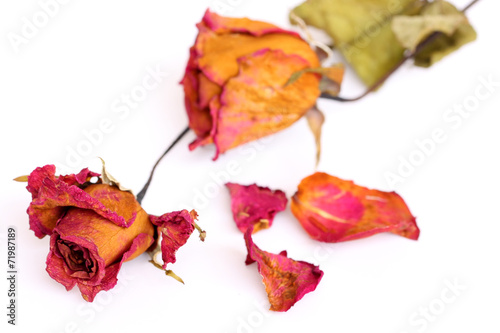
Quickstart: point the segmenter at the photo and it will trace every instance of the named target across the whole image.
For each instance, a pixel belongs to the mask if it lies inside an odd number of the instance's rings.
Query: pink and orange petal
[[[268,228],[272,225],[275,215],[279,212],[285,209],[288,201],[284,192],[279,190],[274,191],[266,187],[261,187],[254,184],[246,186],[233,183],[227,183],[226,186],[229,189],[231,197],[231,208],[234,220],[238,228],[241,232],[245,233],[248,228],[253,228],[254,233],[262,229]]]
[[[293,305],[304,297],[308,293],[314,291],[324,275],[319,267],[303,261],[298,261],[288,258],[285,250],[278,254],[273,254],[262,250],[255,245],[252,239],[252,231],[249,227],[244,236],[248,253],[246,263],[248,265],[254,262],[257,262],[259,273],[262,275],[267,294],[271,305],[270,310],[274,311],[285,312],[289,310]]]
[[[385,192],[366,188],[355,184],[351,181],[347,181],[324,173],[318,172],[302,180],[295,195],[293,196],[291,206],[292,212],[312,238],[324,242],[339,242],[364,238],[378,233],[389,232],[414,240],[418,239],[420,231],[415,218],[402,198],[396,192]]]

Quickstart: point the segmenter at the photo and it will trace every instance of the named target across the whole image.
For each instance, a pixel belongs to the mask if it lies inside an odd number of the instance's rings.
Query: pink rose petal
[[[266,187],[260,187],[255,184],[245,186],[233,183],[227,183],[226,186],[229,189],[231,197],[231,209],[233,213],[233,217],[239,230],[245,233],[249,227],[253,227],[254,233],[262,229],[268,228],[272,225],[275,214],[286,209],[287,201],[285,193],[280,190],[272,190]]]
[[[306,294],[315,290],[322,278],[323,274],[319,267],[303,261],[298,261],[288,258],[285,250],[278,254],[274,254],[261,250],[253,243],[252,236],[252,231],[250,227],[244,234],[248,253],[246,263],[248,265],[256,261],[258,265],[258,269],[263,278],[263,282],[266,286],[266,290],[271,305],[270,310],[274,311],[285,312],[287,311]]]
[[[175,255],[177,250],[186,243],[195,228],[195,220],[197,219],[197,215],[195,211],[188,212],[186,209],[181,211],[171,212],[158,217],[153,215],[150,215],[151,222],[158,227],[158,231],[162,234],[161,247],[163,263],[163,269],[165,269],[168,263],[175,263],[176,259]]]
[[[90,171],[86,168],[82,170],[77,175],[73,174],[62,176],[55,176],[56,169],[54,165],[47,165],[45,166],[36,168],[28,177],[28,182],[27,189],[32,195],[33,201],[44,202],[43,197],[47,196],[47,184],[53,184],[60,187],[78,189],[78,185],[83,184],[92,177],[100,175]],[[31,203],[28,212],[30,219],[30,228],[38,238],[42,238],[46,235],[50,235],[58,220],[64,212],[64,209],[58,205],[36,205],[32,206]]]
[[[325,173],[318,172],[303,179],[298,188],[297,193],[293,196],[291,206],[292,212],[312,238],[324,242],[338,242],[358,239],[384,232],[390,232],[414,240],[418,239],[420,232],[415,219],[405,202],[397,193],[380,191],[371,189],[357,185],[350,181],[343,180]]]

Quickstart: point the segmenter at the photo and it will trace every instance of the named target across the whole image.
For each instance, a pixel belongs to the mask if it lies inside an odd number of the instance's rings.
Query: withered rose
[[[28,209],[30,227],[40,239],[50,234],[50,251],[47,258],[47,271],[52,278],[65,286],[68,291],[77,285],[84,299],[91,302],[99,291],[112,289],[117,283],[117,275],[123,262],[133,259],[150,248],[158,234],[168,234],[170,225],[174,231],[179,224],[185,226],[179,242],[175,233],[162,241],[162,249],[170,257],[164,263],[175,262],[175,251],[184,244],[194,228],[196,213],[184,211],[166,214],[159,217],[148,215],[135,199],[134,195],[115,186],[103,184],[100,177],[96,183],[90,183],[90,178],[100,176],[86,169],[75,175],[55,176],[55,166],[47,165],[33,171],[28,177],[28,190],[32,195],[32,201]],[[155,234],[156,225],[159,232]]]
[[[268,23],[256,21],[245,18],[227,18],[207,11],[202,20],[197,26],[199,31],[195,44],[190,50],[190,56],[182,83],[184,87],[185,101],[190,127],[198,137],[190,146],[190,150],[202,145],[214,143],[216,147],[216,159],[218,154],[245,143],[272,134],[289,126],[306,114],[314,105],[320,93],[319,87],[320,75],[306,71],[292,83],[287,84],[292,74],[307,69],[316,68],[320,65],[317,55],[299,35]]]

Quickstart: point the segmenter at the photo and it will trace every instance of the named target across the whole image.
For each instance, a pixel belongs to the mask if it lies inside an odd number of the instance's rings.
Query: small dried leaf
[[[308,122],[309,127],[314,135],[316,146],[316,166],[319,164],[321,152],[321,136],[322,126],[324,122],[325,118],[322,112],[315,106],[306,113],[306,117]]]
[[[13,179],[14,181],[21,182],[28,182],[28,175],[22,175],[24,176],[20,176]]]
[[[201,228],[197,223],[194,223],[195,230],[196,229],[199,233],[199,237],[202,242],[204,242],[206,237],[206,231]]]
[[[171,270],[167,270],[166,269],[165,274],[168,276],[173,278],[179,282],[183,284],[185,284],[183,280]]]
[[[133,194],[132,190],[128,189],[124,187],[109,173],[107,171],[105,167],[105,162],[102,158],[98,157],[102,162],[102,179],[103,183],[109,185],[118,187],[121,191],[124,191],[129,192]]]
[[[149,262],[159,269],[165,271],[165,274],[168,276],[173,278],[179,282],[183,284],[185,284],[183,280],[176,274],[171,270],[167,270],[163,268],[161,264],[156,261],[156,254],[152,255],[153,259],[149,260]]]
[[[428,67],[445,57],[447,55],[457,50],[464,45],[475,40],[477,36],[476,32],[461,11],[456,8],[451,4],[445,1],[438,0],[428,4],[428,5],[423,8],[421,15],[425,17],[438,16],[448,16],[455,17],[460,15],[463,19],[454,32],[449,35],[445,34],[446,33],[441,34],[431,42],[422,47],[414,57],[414,64],[423,67]]]
[[[395,16],[392,22],[392,29],[401,45],[407,49],[414,51],[421,42],[425,40],[428,36],[434,32],[440,32],[450,36],[455,32],[460,25],[467,21],[466,17],[462,14],[454,14],[450,15],[435,15],[413,16]]]

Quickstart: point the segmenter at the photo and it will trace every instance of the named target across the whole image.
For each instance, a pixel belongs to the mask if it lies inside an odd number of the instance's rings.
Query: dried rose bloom
[[[272,224],[275,214],[286,209],[287,201],[285,193],[279,190],[273,191],[266,187],[260,187],[255,184],[246,186],[233,183],[227,183],[226,186],[229,189],[231,197],[231,208],[233,213],[233,217],[239,230],[245,233],[249,227],[253,227],[254,233],[262,229],[269,228]]]
[[[287,257],[287,252],[283,251],[279,254],[274,254],[261,250],[253,243],[252,236],[252,228],[248,228],[244,236],[246,243],[248,253],[246,261],[247,266],[257,261],[259,273],[262,275],[267,294],[271,305],[270,310],[274,311],[285,312],[287,311],[306,294],[315,290],[322,278],[323,274],[319,267],[306,262],[293,260]]]
[[[324,173],[318,172],[302,180],[292,200],[291,206],[292,212],[312,238],[324,242],[339,242],[367,237],[378,233],[389,232],[414,240],[418,239],[420,232],[415,219],[402,198],[394,192],[386,192],[369,189]]]
[[[212,143],[216,145],[216,155],[243,144],[277,132],[289,126],[302,117],[315,103],[320,94],[319,86],[320,75],[306,71],[291,84],[287,83],[292,74],[310,68],[317,68],[319,64],[318,57],[308,44],[296,33],[284,30],[268,23],[250,20],[246,18],[227,18],[207,11],[202,20],[197,26],[199,31],[195,44],[190,50],[190,56],[182,83],[184,87],[186,107],[189,119],[189,126],[197,134],[197,139],[190,145],[190,149]]]
[[[65,286],[68,291],[77,285],[84,299],[91,302],[99,291],[112,289],[117,284],[117,275],[123,262],[131,260],[143,253],[155,242],[155,225],[158,225],[158,234],[171,235],[178,224],[183,223],[182,240],[175,242],[168,242],[163,238],[162,250],[168,255],[168,262],[175,262],[175,251],[183,245],[193,230],[196,213],[184,211],[166,214],[159,217],[148,215],[142,208],[130,192],[121,190],[115,186],[103,184],[100,177],[95,184],[89,182],[90,178],[100,176],[86,169],[75,175],[55,176],[55,166],[47,165],[32,172],[28,178],[28,190],[32,195],[32,201],[28,209],[30,227],[40,239],[50,234],[50,250],[47,260],[47,271],[52,278]],[[177,216],[181,216],[185,219],[180,222]],[[185,224],[191,224],[191,228],[186,228]]]

